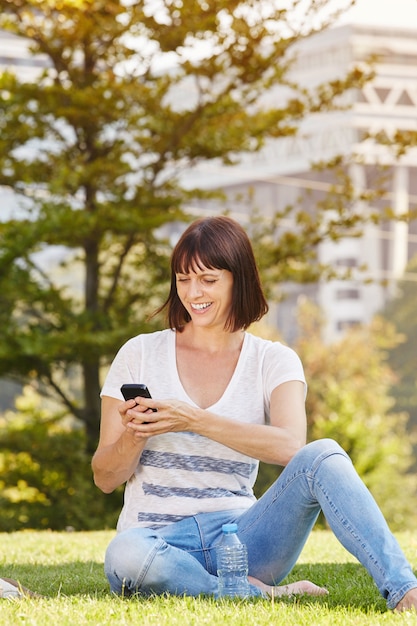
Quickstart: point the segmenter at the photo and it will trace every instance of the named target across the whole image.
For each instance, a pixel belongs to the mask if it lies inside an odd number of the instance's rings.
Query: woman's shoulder
[[[261,337],[248,332],[247,331],[246,336],[249,349],[255,350],[262,353],[266,354],[270,354],[274,356],[281,355],[283,356],[291,354],[296,354],[294,349],[281,342],[277,340],[273,340]]]
[[[305,381],[303,366],[300,358],[294,349],[278,341],[274,341],[255,336],[250,336],[249,341],[249,356],[253,357],[251,360],[258,363],[259,370],[271,392],[275,387],[284,382],[295,380]]]

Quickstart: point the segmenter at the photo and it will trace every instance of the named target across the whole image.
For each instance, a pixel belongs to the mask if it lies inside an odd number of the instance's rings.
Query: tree
[[[60,419],[61,415],[41,398],[32,387],[27,386],[16,402],[16,411],[7,411],[0,415],[0,506],[1,510],[0,533],[30,528],[58,530],[72,529],[77,530],[87,530],[114,528],[123,499],[123,493],[121,487],[109,496],[99,492],[91,479],[91,459],[85,448],[85,428],[75,428],[70,420]]]
[[[184,208],[190,199],[210,195],[180,184],[179,172],[203,160],[218,159],[231,165],[242,152],[259,150],[267,139],[295,133],[302,117],[342,106],[341,98],[348,88],[359,88],[369,75],[355,67],[345,78],[320,85],[310,92],[288,80],[292,44],[330,25],[335,16],[328,9],[328,0],[293,1],[291,9],[284,9],[279,1],[191,0],[184,2],[97,0],[0,0],[0,26],[30,41],[33,54],[43,54],[49,65],[33,82],[22,82],[9,71],[0,76],[0,185],[7,186],[22,198],[22,216],[6,218],[0,225],[0,322],[4,330],[0,350],[0,375],[21,380],[36,379],[42,392],[56,396],[70,414],[85,423],[89,451],[95,448],[98,431],[100,373],[126,337],[157,327],[157,321],[149,322],[146,316],[160,303],[167,278],[168,239],[164,226],[187,218]],[[326,235],[336,238],[352,232],[366,217],[340,206],[338,219],[330,220],[302,212],[295,216],[298,231],[269,240],[261,230],[259,237],[265,245],[264,267],[294,279],[298,268],[311,268],[311,252]],[[62,263],[79,272],[80,292],[61,282],[41,261],[50,249],[66,250]],[[265,109],[257,104],[265,91],[278,84],[288,86],[288,102]]]
[[[415,360],[417,341],[417,322],[415,308],[417,293],[417,284],[415,277],[417,270],[417,255],[410,260],[406,270],[406,274],[397,286],[396,294],[382,312],[383,317],[394,325],[401,338],[400,342],[388,351],[388,361],[395,375],[395,379],[392,388],[392,394],[395,400],[396,410],[407,412],[410,417],[410,424],[416,431],[417,427],[417,374]]]

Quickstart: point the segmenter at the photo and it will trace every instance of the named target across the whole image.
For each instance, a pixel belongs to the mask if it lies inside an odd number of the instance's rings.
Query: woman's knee
[[[348,455],[345,451],[335,440],[328,438],[323,438],[311,442],[307,444],[297,453],[296,457],[307,459],[312,463],[319,460],[320,461],[335,454],[340,455],[350,460]]]
[[[340,445],[340,444],[333,439],[329,438],[323,438],[311,442],[306,444],[305,448],[317,451],[319,453],[328,452],[332,453],[336,452],[341,453],[345,455],[346,453]]]
[[[129,574],[128,570],[132,567],[136,569],[138,563],[142,562],[142,557],[144,552],[149,549],[148,544],[149,542],[148,529],[140,529],[134,528],[122,532],[116,535],[110,543],[107,548],[105,556],[105,571],[122,572],[125,576]]]

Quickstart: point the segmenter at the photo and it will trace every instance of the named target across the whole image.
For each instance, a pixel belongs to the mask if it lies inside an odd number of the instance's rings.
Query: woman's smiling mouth
[[[207,309],[210,305],[211,307],[212,302],[207,302],[209,303],[194,304],[190,304],[190,306],[193,310],[200,311]]]

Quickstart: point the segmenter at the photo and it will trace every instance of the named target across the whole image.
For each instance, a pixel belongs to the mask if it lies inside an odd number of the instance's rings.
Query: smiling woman
[[[177,274],[176,279],[177,295],[189,317],[196,324],[202,323],[206,326],[211,326],[215,324],[220,324],[222,328],[225,328],[232,314],[232,302],[233,274],[227,270],[211,270],[207,268],[197,269],[187,274]],[[179,329],[180,333],[184,326]]]
[[[189,277],[191,272],[195,276],[211,270],[211,278],[207,275],[206,280],[214,279],[221,276],[221,270],[229,272],[233,282],[231,307],[225,330],[246,330],[251,323],[262,318],[268,310],[268,305],[264,296],[255,260],[250,242],[245,231],[238,223],[223,216],[219,216],[214,219],[203,219],[195,221],[185,232],[176,245],[171,261],[171,287],[168,299],[158,312],[168,308],[168,325],[180,332],[190,320],[190,316],[177,290],[177,281],[179,277]],[[232,221],[234,228],[229,228]]]
[[[341,543],[366,567],[391,608],[417,607],[417,580],[371,495],[361,481],[345,451],[333,440],[325,439],[306,444],[305,381],[301,360],[290,347],[249,334],[247,327],[266,313],[268,307],[263,293],[250,241],[242,227],[231,218],[218,216],[197,220],[186,229],[172,253],[171,286],[167,301],[159,311],[167,310],[169,329],[132,338],[117,352],[102,389],[102,418],[99,444],[92,463],[96,485],[107,493],[126,482],[124,505],[118,521],[118,533],[106,551],[105,571],[113,593],[122,594],[219,595],[216,548],[224,524],[235,523],[248,551],[250,595],[265,597],[305,593],[322,596],[328,591],[306,580],[279,587],[278,583],[292,570],[321,510]],[[279,478],[257,502],[253,490],[260,461],[285,466]],[[119,389],[123,383],[145,383],[154,397],[123,401]]]

